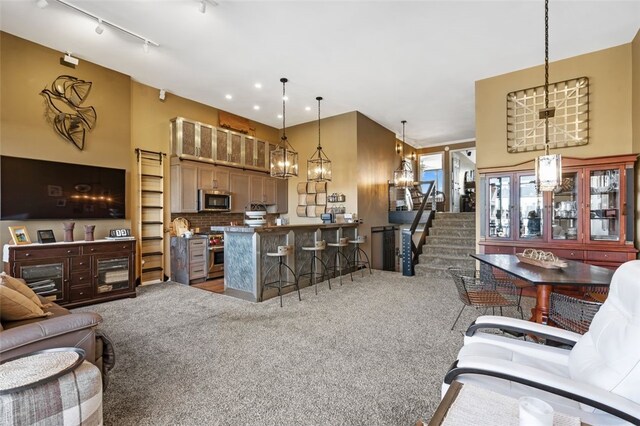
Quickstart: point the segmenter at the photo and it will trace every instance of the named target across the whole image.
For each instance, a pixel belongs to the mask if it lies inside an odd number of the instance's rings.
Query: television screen
[[[125,219],[125,169],[117,169],[4,156],[0,156],[0,220],[69,219]]]

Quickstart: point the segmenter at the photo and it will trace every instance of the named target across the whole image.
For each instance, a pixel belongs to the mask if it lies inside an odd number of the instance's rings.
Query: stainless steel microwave
[[[227,192],[215,190],[208,190],[198,189],[198,211],[230,211],[231,203],[231,195]]]

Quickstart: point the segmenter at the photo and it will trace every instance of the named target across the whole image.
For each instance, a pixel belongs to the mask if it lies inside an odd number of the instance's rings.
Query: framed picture
[[[9,226],[10,233],[14,244],[18,245],[25,244],[30,244],[31,242],[27,230],[25,226]]]
[[[37,232],[38,238],[38,242],[42,244],[50,243],[54,243],[56,242],[54,234],[52,230],[38,230]]]

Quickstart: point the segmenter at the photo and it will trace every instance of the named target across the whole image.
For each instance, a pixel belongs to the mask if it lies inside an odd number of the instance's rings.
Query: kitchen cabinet
[[[250,175],[246,173],[236,172],[230,172],[229,177],[229,191],[231,194],[231,212],[241,213],[245,213],[245,208],[250,202]]]
[[[98,240],[90,242],[39,244],[9,246],[8,261],[5,265],[5,272],[17,278],[23,278],[36,293],[49,300],[70,308],[119,298],[136,296],[133,263],[135,256],[135,240],[116,241]]]
[[[277,204],[277,183],[275,178],[259,175],[250,175],[250,201],[253,202],[263,203],[268,206]]]
[[[240,133],[230,132],[231,141],[229,148],[229,163],[236,165],[244,165],[243,156],[243,137]]]
[[[208,237],[196,235],[191,238],[177,237],[171,237],[171,280],[177,282],[188,285],[206,280],[207,276],[208,242]]]
[[[480,212],[481,221],[480,246],[482,253],[510,253],[521,252],[526,248],[535,248],[553,252],[561,257],[614,268],[624,261],[635,259],[637,251],[634,245],[634,203],[632,191],[627,191],[628,186],[634,184],[634,166],[637,155],[627,155],[580,159],[567,157],[563,159],[562,184],[554,191],[539,193],[535,186],[535,172],[529,168],[534,165],[528,162],[520,166],[479,170],[484,208]]]
[[[229,154],[228,156],[230,139],[229,136],[229,131],[222,129],[216,129],[216,142],[215,144],[216,148],[215,153],[216,151],[215,160],[221,162],[229,162]]]
[[[264,171],[268,170],[267,163],[268,165],[267,156],[267,148],[268,142],[261,140],[251,136],[243,136],[244,142],[244,163],[246,167],[257,170]]]
[[[269,164],[267,148],[268,144],[266,141],[257,139],[255,143],[256,143],[255,147],[256,157],[254,165],[257,169],[268,171],[269,169],[268,164]]]
[[[214,189],[222,191],[229,191],[229,171],[218,166],[199,164],[198,166],[198,189],[206,189],[210,190]]]
[[[180,117],[177,117],[171,120],[172,154],[181,158],[207,162],[214,162],[213,141],[213,127],[209,125]]]
[[[193,213],[197,212],[198,167],[197,164],[186,161],[182,161],[176,157],[171,158],[170,170],[171,210],[172,213]]]

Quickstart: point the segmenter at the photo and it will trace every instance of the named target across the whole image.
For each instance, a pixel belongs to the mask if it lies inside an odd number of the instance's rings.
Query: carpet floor
[[[441,380],[462,345],[462,331],[480,312],[466,308],[454,331],[449,330],[461,306],[451,280],[404,277],[397,273],[374,271],[373,276],[354,274],[354,282],[346,279],[342,287],[334,280],[330,291],[326,282],[319,285],[317,297],[312,287],[303,288],[301,303],[294,292],[285,296],[282,309],[277,298],[257,304],[169,282],[139,288],[138,297],[94,305],[74,310],[97,312],[105,318],[102,327],[115,343],[117,361],[103,399],[105,425],[151,425],[170,424],[195,425],[412,425],[420,418],[429,419],[439,402]],[[516,315],[511,309],[506,315]]]

